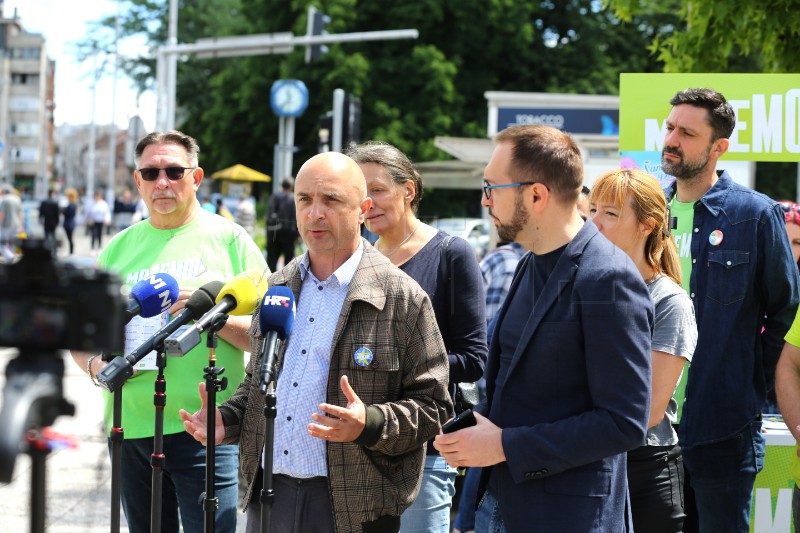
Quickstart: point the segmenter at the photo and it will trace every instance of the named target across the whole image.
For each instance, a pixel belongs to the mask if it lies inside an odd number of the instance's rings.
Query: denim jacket
[[[689,373],[679,435],[681,446],[688,447],[729,439],[759,416],[768,391],[774,386],[775,367],[784,343],[783,338],[794,319],[800,299],[798,292],[798,270],[790,247],[780,206],[765,195],[734,183],[727,171],[718,171],[719,179],[694,206],[693,234],[691,244],[692,268],[690,282],[690,297],[694,304],[698,330],[698,341]],[[668,201],[675,195],[676,183],[664,190]],[[723,239],[715,245],[709,243],[712,232]]]

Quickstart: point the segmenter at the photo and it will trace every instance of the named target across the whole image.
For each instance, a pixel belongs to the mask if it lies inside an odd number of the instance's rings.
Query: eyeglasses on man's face
[[[493,189],[498,189],[514,187],[519,187],[525,185],[532,185],[540,182],[531,181],[512,183],[507,184],[491,185],[484,179],[483,190],[484,194],[487,200],[491,199]]]
[[[158,168],[141,168],[137,170],[144,181],[156,181],[163,170],[170,181],[179,181],[184,177],[187,170],[193,170],[198,167],[182,167],[174,166],[176,167]]]

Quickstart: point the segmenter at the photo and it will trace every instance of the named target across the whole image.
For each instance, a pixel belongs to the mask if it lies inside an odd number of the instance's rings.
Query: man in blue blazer
[[[520,262],[509,294],[499,314],[486,368],[487,398],[476,410],[477,426],[436,437],[435,446],[452,466],[485,466],[476,531],[532,532],[537,531],[623,532],[631,530],[626,473],[626,452],[644,443],[650,399],[650,345],[654,309],[642,277],[628,256],[602,236],[591,221],[584,222],[575,207],[583,182],[583,166],[579,150],[568,134],[547,126],[519,126],[506,129],[495,137],[497,144],[485,172],[483,205],[488,208],[502,239],[517,241],[531,251]]]

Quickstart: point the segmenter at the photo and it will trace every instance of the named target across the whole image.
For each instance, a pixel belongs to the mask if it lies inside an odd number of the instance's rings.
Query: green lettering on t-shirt
[[[690,283],[692,268],[691,245],[693,232],[694,202],[685,203],[677,201],[674,196],[670,202],[671,216],[677,221],[677,227],[672,231],[677,247],[682,272],[681,285],[686,292],[691,296]],[[677,422],[679,423],[681,419],[690,364],[687,360],[674,394],[677,404]]]

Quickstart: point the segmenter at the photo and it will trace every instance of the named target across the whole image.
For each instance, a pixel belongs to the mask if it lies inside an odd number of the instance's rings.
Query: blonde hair
[[[682,273],[676,245],[670,231],[670,219],[666,200],[657,178],[639,169],[614,169],[602,174],[594,184],[591,193],[591,201],[597,204],[600,199],[621,208],[627,200],[629,194],[632,198],[632,208],[638,223],[653,227],[645,243],[645,260],[653,270],[655,275],[664,274],[680,285]]]
[[[73,188],[70,188],[65,190],[65,194],[69,201],[74,203],[78,201],[78,195],[77,191]]]

